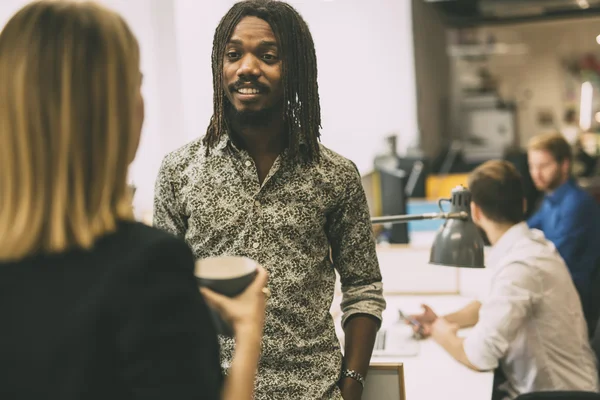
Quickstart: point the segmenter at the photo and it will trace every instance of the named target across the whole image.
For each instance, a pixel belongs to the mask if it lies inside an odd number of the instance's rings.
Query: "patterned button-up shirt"
[[[255,395],[256,400],[277,399],[295,400],[342,399],[336,384],[340,376],[342,355],[330,312],[336,279],[335,270],[339,273],[342,286],[342,323],[353,314],[368,314],[380,319],[385,303],[368,208],[359,173],[353,163],[323,146],[320,150],[320,161],[312,163],[297,163],[284,153],[276,160],[265,180],[260,185],[254,161],[247,152],[236,147],[226,136],[207,156],[205,147],[199,139],[167,155],[163,161],[156,185],[154,220],[156,226],[171,232],[186,240],[197,258],[224,255],[247,256],[267,268],[272,295],[268,303]],[[234,344],[232,339],[220,337],[222,364],[226,369],[232,359]]]

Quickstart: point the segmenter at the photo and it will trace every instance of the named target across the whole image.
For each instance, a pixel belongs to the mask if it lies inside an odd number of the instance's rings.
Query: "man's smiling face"
[[[280,109],[282,105],[283,94],[282,79],[282,62],[279,56],[278,43],[270,25],[265,21],[257,17],[245,17],[239,22],[226,46],[223,67],[223,80],[227,98],[237,113],[250,119],[254,116],[260,118],[272,114],[273,110]]]

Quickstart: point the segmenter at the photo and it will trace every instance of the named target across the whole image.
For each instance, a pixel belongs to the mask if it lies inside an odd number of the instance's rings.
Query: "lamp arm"
[[[412,221],[422,220],[441,219],[459,219],[466,220],[470,217],[467,212],[461,211],[463,212],[445,213],[429,213],[414,215],[403,215],[389,216],[375,217],[371,218],[371,222],[374,226],[376,224],[397,223],[406,223]]]

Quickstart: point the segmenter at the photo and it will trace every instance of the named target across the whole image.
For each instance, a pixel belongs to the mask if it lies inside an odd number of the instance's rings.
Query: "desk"
[[[407,400],[431,400],[435,399],[486,400],[491,399],[493,384],[493,372],[475,372],[456,361],[431,339],[420,341],[420,350],[418,355],[414,357],[372,358],[372,364],[378,364],[396,362],[402,362],[404,366],[405,387]],[[401,309],[405,314],[419,313],[421,304],[425,303],[431,306],[438,315],[446,314],[461,308],[473,299],[456,295],[442,295],[440,296],[396,296],[386,297],[387,303],[387,308],[384,314],[383,326],[389,326],[398,320],[397,309]]]
[[[406,395],[407,400],[455,399],[466,400],[491,400],[493,384],[493,372],[474,372],[452,358],[444,349],[431,339],[427,339],[420,342],[420,350],[418,355],[414,357],[390,358],[373,358],[371,363],[400,362],[404,363],[404,368]],[[388,303],[384,316],[384,327],[398,320],[396,309],[400,309],[406,314],[410,314],[420,312],[420,305],[425,303],[432,307],[439,315],[450,313],[468,304],[472,299],[460,296],[394,296],[386,299]]]

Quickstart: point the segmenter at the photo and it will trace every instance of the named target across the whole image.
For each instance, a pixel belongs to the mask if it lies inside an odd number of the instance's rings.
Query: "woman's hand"
[[[243,293],[234,298],[221,295],[206,288],[199,288],[209,305],[218,311],[222,318],[231,325],[234,331],[236,338],[249,335],[261,337],[264,324],[266,303],[267,298],[265,290],[268,279],[268,275],[265,269],[259,266],[255,279]]]

